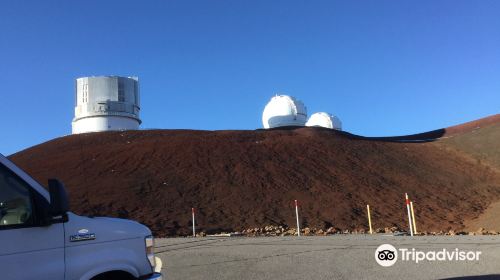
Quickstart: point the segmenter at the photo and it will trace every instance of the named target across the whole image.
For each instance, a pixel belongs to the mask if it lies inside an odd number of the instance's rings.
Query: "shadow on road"
[[[443,280],[489,280],[500,279],[500,274],[492,274],[488,275],[484,275],[468,276],[458,277],[446,278],[440,279]]]

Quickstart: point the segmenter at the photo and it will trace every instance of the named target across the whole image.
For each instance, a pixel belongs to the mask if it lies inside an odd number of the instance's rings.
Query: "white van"
[[[162,279],[161,270],[161,261],[154,256],[154,243],[150,229],[134,221],[110,218],[94,218],[82,217],[69,212],[66,192],[62,184],[56,180],[49,180],[49,192],[14,164],[0,154],[0,280],[55,279],[78,279],[82,280],[115,279]]]

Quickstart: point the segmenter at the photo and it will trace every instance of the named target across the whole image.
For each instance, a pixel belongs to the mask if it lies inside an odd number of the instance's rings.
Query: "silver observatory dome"
[[[134,130],[138,129],[141,122],[139,115],[140,108],[139,91],[139,83],[137,77],[100,76],[96,77],[84,77],[76,79],[75,108],[75,116],[72,123],[72,134],[91,132],[123,130]]]

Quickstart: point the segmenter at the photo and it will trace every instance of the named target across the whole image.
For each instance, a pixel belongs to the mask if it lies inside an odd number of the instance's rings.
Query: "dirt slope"
[[[496,168],[500,169],[500,114],[499,114],[476,121],[446,129],[447,132],[445,136],[435,143],[448,147],[456,152],[462,152],[469,155],[479,162],[490,164]]]
[[[345,228],[366,228],[365,206],[371,204],[374,227],[398,226],[406,229],[405,210],[403,196],[407,191],[415,202],[417,221],[421,230],[462,229],[464,221],[479,216],[489,204],[500,199],[500,177],[499,172],[461,152],[456,152],[435,143],[402,143],[360,138],[346,133],[317,128],[288,128],[265,131],[215,131],[159,130],[95,133],[69,136],[56,139],[20,152],[10,158],[44,184],[48,178],[55,177],[63,180],[69,190],[73,212],[89,215],[105,215],[135,219],[148,225],[160,236],[190,233],[190,207],[198,208],[198,222],[201,229],[209,231],[232,230],[276,224],[294,225],[293,199],[300,200],[303,225]]]
[[[494,115],[483,118],[477,120],[454,126],[446,128],[446,136],[458,135],[462,134],[471,133],[485,127],[496,125],[500,124],[500,114],[495,114],[497,115]]]
[[[456,153],[461,155],[478,164],[486,165],[496,170],[500,171],[500,113],[489,117],[446,129],[446,135],[434,143],[441,148],[445,148],[449,153]],[[465,220],[465,229],[471,231],[475,231],[479,228],[485,228],[489,230],[500,230],[500,200],[489,205],[477,218]]]

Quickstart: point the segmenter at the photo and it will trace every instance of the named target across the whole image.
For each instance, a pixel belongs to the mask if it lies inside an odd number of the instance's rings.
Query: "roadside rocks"
[[[277,226],[269,225],[262,228],[252,228],[243,230],[242,233],[245,236],[290,236],[297,235],[297,229],[288,227],[283,225]],[[306,227],[301,229],[301,236],[324,236],[336,234],[349,234],[353,233],[357,234],[361,234],[365,233],[365,229],[353,230],[355,231],[347,230],[343,230],[334,227],[324,228]]]
[[[487,230],[483,228],[479,228],[477,231],[473,232],[469,232],[469,235],[499,235],[500,233],[496,231],[492,230]]]
[[[331,227],[327,229],[326,232],[327,235],[331,234],[335,234],[339,232],[338,231],[336,228],[332,227]]]
[[[196,234],[196,237],[205,237],[206,235],[206,233],[204,232],[200,232]]]
[[[385,233],[394,233],[402,231],[397,227],[393,226],[394,227],[385,227],[384,232]]]
[[[226,233],[227,232],[219,233],[223,235],[234,236],[259,237],[286,236],[294,236],[298,234],[296,228],[290,228],[285,225],[266,225],[268,226],[245,229],[240,232]],[[324,228],[306,227],[301,229],[301,236],[323,236],[349,234],[369,234],[368,230],[362,228],[354,229],[355,230],[347,229],[343,230],[335,227]],[[480,228],[476,231],[472,232],[450,230],[446,231],[421,231],[417,233],[417,235],[424,236],[445,236],[468,235],[500,235],[500,232]],[[406,230],[395,227],[387,227],[385,228],[378,228],[374,230],[374,234],[385,234],[404,235],[408,235]],[[204,237],[209,235],[202,231],[196,234],[197,237]]]

